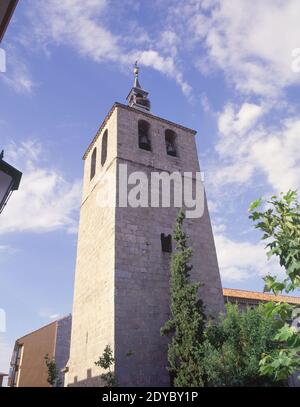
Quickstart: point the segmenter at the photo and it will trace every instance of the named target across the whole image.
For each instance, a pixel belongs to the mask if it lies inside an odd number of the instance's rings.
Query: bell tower
[[[114,370],[119,386],[169,386],[169,376],[167,370],[167,338],[160,335],[160,329],[169,316],[169,270],[172,247],[172,230],[179,209],[172,204],[168,207],[148,205],[144,202],[139,205],[124,205],[124,192],[129,188],[120,170],[125,168],[127,178],[143,173],[145,178],[150,179],[153,173],[195,173],[200,171],[195,140],[196,131],[150,113],[150,102],[147,92],[142,89],[139,80],[139,69],[136,63],[134,70],[134,85],[127,98],[128,105],[115,102],[83,156],[84,164],[83,193],[80,214],[75,281],[70,357],[66,381],[69,386],[101,386],[101,370],[95,364],[107,344],[111,346],[115,359]],[[191,279],[205,283],[200,294],[209,313],[216,314],[224,310],[224,305],[217,259],[209,215],[205,197],[204,212],[201,217],[186,220],[185,226],[193,252]],[[108,184],[112,205],[103,205],[103,198],[107,192]]]

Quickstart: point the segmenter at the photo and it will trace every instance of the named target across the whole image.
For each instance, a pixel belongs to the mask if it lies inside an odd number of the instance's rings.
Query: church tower
[[[127,98],[128,104],[114,103],[84,155],[84,176],[78,240],[70,356],[67,368],[66,381],[68,386],[101,386],[101,369],[94,364],[109,344],[115,357],[114,370],[119,386],[169,386],[169,376],[167,370],[167,338],[160,335],[160,329],[169,316],[169,269],[172,246],[171,235],[179,207],[161,207],[124,205],[124,190],[129,187],[124,184],[124,176],[119,172],[126,167],[127,177],[137,172],[145,174],[150,179],[153,172],[161,173],[186,172],[196,173],[200,171],[195,140],[196,131],[152,114],[148,93],[141,86],[139,80],[139,69],[136,64],[134,70],[134,85]],[[191,279],[205,283],[200,294],[210,314],[215,314],[224,310],[224,306],[218,265],[210,220],[205,197],[203,217],[186,219],[185,226],[193,252]],[[113,205],[103,205],[108,187]]]

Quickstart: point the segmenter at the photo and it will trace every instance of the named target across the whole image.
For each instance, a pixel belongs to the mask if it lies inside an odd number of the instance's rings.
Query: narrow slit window
[[[139,144],[139,148],[144,150],[151,151],[151,143],[149,133],[150,127],[149,123],[143,120],[140,120],[138,123],[138,134],[139,140],[138,138]]]
[[[97,148],[94,148],[91,159],[91,166],[90,175],[90,179],[91,181],[94,177],[96,172],[96,168],[97,152]]]
[[[103,136],[102,141],[101,161],[101,163],[102,167],[105,163],[107,158],[107,153],[108,135],[108,131],[106,130]]]
[[[168,130],[165,131],[165,135],[166,151],[168,155],[175,157],[177,156],[176,145],[175,141],[176,137],[176,135],[174,131],[168,129]]]
[[[162,250],[163,252],[172,253],[172,236],[170,235],[166,235],[162,233],[161,236],[161,244]]]

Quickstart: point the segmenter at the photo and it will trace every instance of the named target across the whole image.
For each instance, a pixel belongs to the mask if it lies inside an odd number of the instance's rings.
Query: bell
[[[142,133],[139,138],[139,144],[140,148],[147,150],[150,150],[150,143],[148,138],[146,134]]]
[[[169,142],[167,145],[167,154],[172,156],[176,156],[176,152],[175,147],[172,143]]]
[[[140,143],[143,144],[149,144],[148,137],[144,134],[143,133],[140,137]]]

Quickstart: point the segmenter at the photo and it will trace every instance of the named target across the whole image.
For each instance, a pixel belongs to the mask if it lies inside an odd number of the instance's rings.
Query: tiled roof
[[[245,299],[259,301],[273,301],[284,302],[292,304],[300,304],[300,297],[291,296],[283,295],[278,295],[276,296],[272,294],[258,292],[254,291],[250,291],[234,289],[223,288],[223,295],[226,297],[230,297],[238,299]]]

